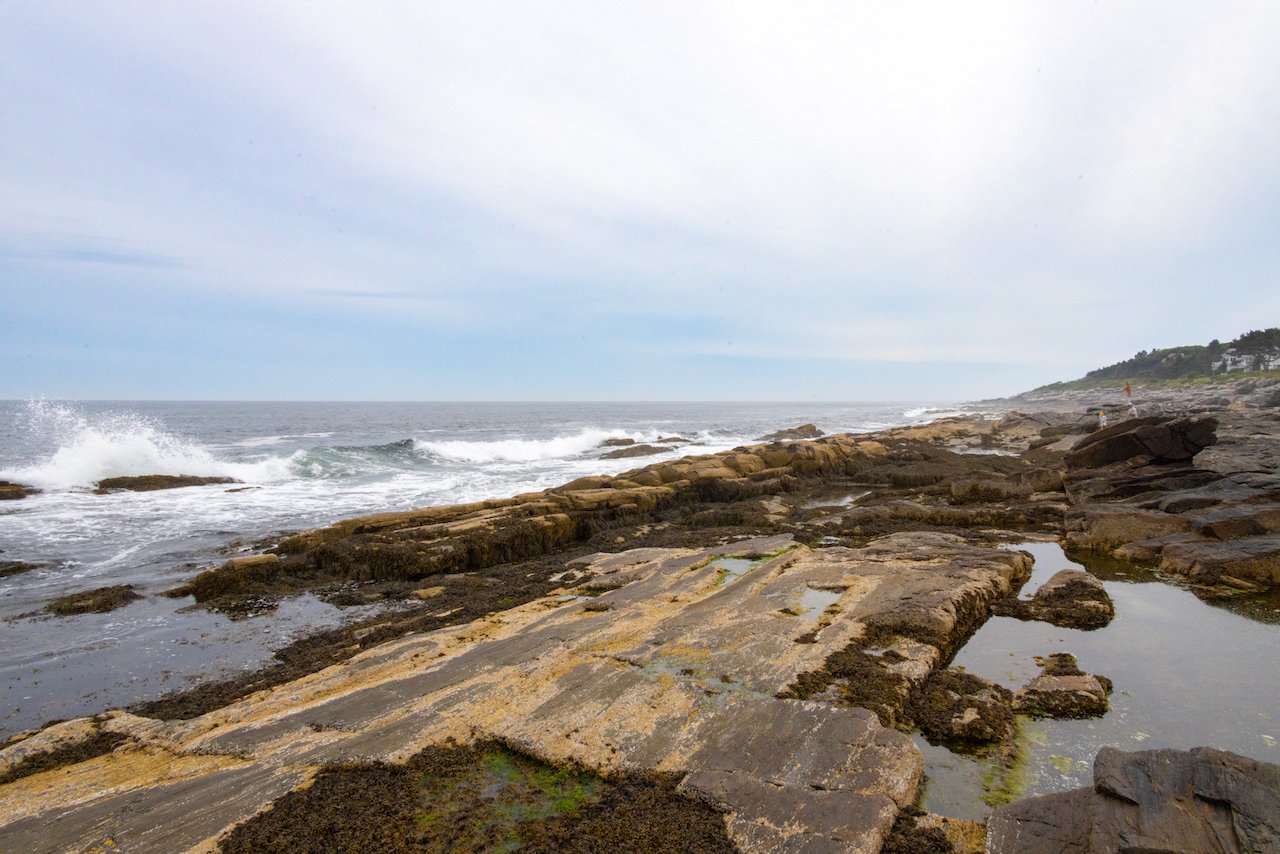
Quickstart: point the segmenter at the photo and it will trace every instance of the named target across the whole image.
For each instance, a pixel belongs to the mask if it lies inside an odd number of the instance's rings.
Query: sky
[[[966,400],[1012,394],[1160,347],[1224,340],[1280,321],[1280,4],[1265,2],[756,3],[746,2],[216,2],[0,0],[0,398],[321,400]]]

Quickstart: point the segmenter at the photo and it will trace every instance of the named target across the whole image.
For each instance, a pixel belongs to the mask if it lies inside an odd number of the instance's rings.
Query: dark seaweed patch
[[[118,733],[99,731],[96,735],[86,740],[75,742],[53,750],[28,757],[0,775],[0,786],[34,774],[82,762],[111,752],[122,743],[128,740],[128,736]]]
[[[337,767],[322,773],[310,788],[283,796],[270,810],[237,827],[220,843],[222,852],[316,852],[376,850],[381,854],[405,852],[594,852],[612,850],[644,852],[736,852],[727,836],[722,815],[710,806],[676,793],[674,779],[605,778],[585,770],[551,766],[492,742],[470,747],[430,747],[403,766],[378,765]]]
[[[134,590],[133,586],[128,584],[104,587],[72,594],[51,600],[46,606],[45,611],[60,616],[65,616],[88,613],[105,613],[124,606],[143,597]]]

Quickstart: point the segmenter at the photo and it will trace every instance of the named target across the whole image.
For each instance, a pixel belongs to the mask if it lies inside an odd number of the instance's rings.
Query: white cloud
[[[0,52],[18,58],[0,93],[15,119],[0,151],[0,234],[7,244],[104,246],[121,253],[181,259],[174,286],[289,297],[323,312],[338,304],[355,319],[473,330],[478,338],[537,320],[555,334],[633,313],[744,329],[735,341],[655,341],[652,347],[780,358],[1059,362],[1084,342],[1160,334],[1195,341],[1235,316],[1226,304],[1258,304],[1258,281],[1280,261],[1238,237],[1279,206],[1275,151],[1280,148],[1280,13],[1273,4],[966,4],[564,3],[515,6],[477,0],[465,3],[223,3],[215,5],[0,6]],[[1213,278],[1215,301],[1202,298],[1205,278]],[[990,334],[1001,325],[1035,332]],[[1092,365],[1098,342],[1079,357]]]

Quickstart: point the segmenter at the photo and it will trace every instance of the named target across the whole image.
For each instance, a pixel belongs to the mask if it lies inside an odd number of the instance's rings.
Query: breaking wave
[[[89,416],[73,406],[34,401],[28,404],[25,416],[27,429],[35,441],[56,449],[40,457],[33,463],[0,472],[0,477],[51,491],[90,487],[103,478],[157,474],[170,475],[225,476],[249,482],[261,482],[290,477],[286,461],[277,458],[254,462],[235,462],[219,459],[198,443],[169,433],[155,420],[133,413],[105,413]]]
[[[608,439],[630,438],[638,442],[656,440],[656,434],[629,433],[621,430],[606,430],[594,428],[586,428],[575,434],[544,439],[501,439],[489,441],[419,441],[416,447],[436,455],[443,460],[475,464],[493,462],[532,462],[579,457],[598,448]]]

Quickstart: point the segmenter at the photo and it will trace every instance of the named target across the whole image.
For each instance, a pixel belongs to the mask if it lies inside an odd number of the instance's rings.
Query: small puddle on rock
[[[1084,671],[1112,678],[1115,687],[1106,716],[1085,720],[1021,719],[1018,760],[1004,764],[995,757],[958,754],[914,736],[925,755],[927,780],[923,808],[958,818],[981,819],[1002,801],[1092,785],[1092,763],[1099,747],[1110,745],[1125,750],[1211,746],[1268,762],[1280,762],[1280,670],[1274,666],[1280,639],[1280,595],[1274,593],[1206,601],[1150,571],[1104,559],[1087,558],[1087,567],[1067,558],[1057,543],[1019,543],[1008,547],[1032,552],[1036,562],[1022,595],[1027,596],[1063,568],[1086,568],[1101,580],[1115,604],[1116,616],[1109,626],[1092,632],[1055,627],[1047,623],[992,616],[957,655],[952,664],[1016,691],[1040,673],[1035,657],[1063,651],[1073,653]]]
[[[808,501],[801,505],[801,509],[807,510],[828,507],[847,507],[851,506],[872,493],[868,490],[855,494],[849,494],[837,499],[816,499]]]
[[[837,602],[842,594],[842,591],[817,589],[810,587],[806,587],[800,598],[799,616],[804,619],[817,622],[821,617],[826,609]]]
[[[719,558],[710,564],[711,568],[715,569],[717,573],[713,584],[718,585],[732,583],[755,568],[762,561],[745,558]]]

